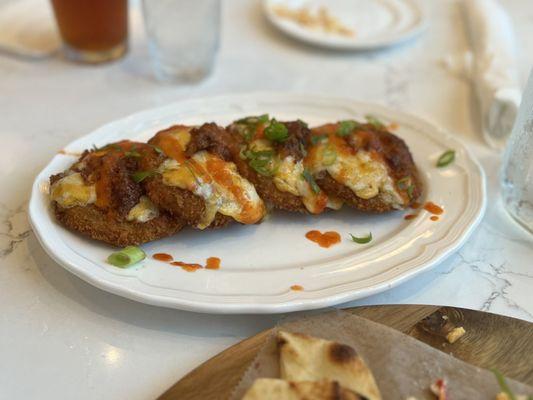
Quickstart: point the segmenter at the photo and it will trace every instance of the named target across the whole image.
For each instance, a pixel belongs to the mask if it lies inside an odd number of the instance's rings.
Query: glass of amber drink
[[[127,49],[128,23],[128,0],[51,0],[61,36],[64,44],[64,54],[70,60],[88,63],[97,63],[109,61],[119,58],[124,55]]]

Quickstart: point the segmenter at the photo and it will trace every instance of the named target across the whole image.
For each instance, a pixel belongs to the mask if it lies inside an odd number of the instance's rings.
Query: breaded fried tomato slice
[[[373,212],[384,212],[408,207],[422,194],[422,186],[414,161],[406,144],[402,139],[388,131],[385,126],[377,121],[370,123],[361,123],[351,120],[347,120],[314,128],[310,139],[311,143],[305,164],[312,173],[318,185],[327,193],[337,197],[347,204],[362,211]]]
[[[330,199],[315,182],[310,172],[305,167],[304,161],[307,151],[310,130],[303,121],[280,122],[265,115],[242,118],[232,123],[227,129],[239,144],[239,156],[236,161],[240,173],[254,184],[259,195],[273,208],[297,212],[309,212],[315,214],[321,213],[326,207],[339,208],[341,204]]]
[[[144,182],[148,195],[155,204],[200,229],[222,227],[233,221],[245,224],[255,224],[262,220],[266,212],[265,206],[252,184],[240,174],[232,161],[236,152],[233,140],[226,130],[213,123],[208,123],[198,127],[176,125],[159,132],[148,142],[160,151],[152,157],[143,160],[143,167],[151,175]]]
[[[136,182],[140,159],[146,154],[156,151],[146,144],[127,141],[123,141],[90,151],[85,151],[76,163],[62,173],[50,177],[50,197],[56,218],[64,226],[91,238],[116,246],[122,247],[130,245],[137,245],[174,234],[185,225],[182,220],[158,209],[145,194],[141,185]]]

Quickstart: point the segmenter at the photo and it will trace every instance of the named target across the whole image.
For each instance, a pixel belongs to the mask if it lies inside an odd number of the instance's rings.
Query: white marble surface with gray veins
[[[239,316],[205,315],[142,305],[98,290],[64,270],[45,254],[29,226],[26,207],[33,178],[56,152],[72,140],[109,121],[139,110],[195,96],[262,90],[284,90],[349,96],[414,113],[441,125],[468,143],[483,165],[487,174],[489,202],[486,217],[462,249],[437,267],[390,291],[350,304],[419,303],[452,305],[498,313],[533,321],[533,238],[520,229],[505,213],[499,200],[498,183],[499,155],[486,147],[480,139],[472,92],[468,82],[442,68],[441,58],[466,50],[465,31],[456,0],[431,1],[429,30],[419,40],[388,50],[358,54],[330,52],[298,43],[272,29],[261,15],[259,1],[233,0],[223,3],[224,24],[219,57],[212,77],[198,85],[181,87],[156,83],[151,76],[142,27],[133,22],[131,52],[124,60],[104,66],[84,66],[69,64],[56,57],[32,63],[0,56],[0,168],[2,176],[0,198],[0,399],[96,399],[152,399],[185,373],[228,346],[275,323],[279,316]],[[520,0],[504,0],[513,18],[521,46],[520,73],[524,83],[533,59],[533,4]]]

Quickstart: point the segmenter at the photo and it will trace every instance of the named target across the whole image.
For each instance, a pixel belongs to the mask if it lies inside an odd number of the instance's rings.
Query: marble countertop
[[[498,313],[533,321],[533,238],[512,222],[503,209],[498,194],[499,155],[484,145],[479,136],[475,105],[469,83],[442,67],[442,57],[467,49],[465,32],[457,0],[431,1],[430,28],[420,40],[389,50],[357,54],[330,52],[294,42],[271,28],[261,15],[259,1],[233,0],[224,2],[221,48],[214,72],[209,79],[195,86],[175,86],[158,83],[152,78],[141,26],[134,22],[131,53],[119,62],[102,66],[75,66],[55,57],[34,63],[0,57],[0,168],[2,172],[0,202],[0,399],[147,399],[155,397],[192,368],[232,344],[274,324],[281,316],[238,316],[204,315],[143,305],[98,290],[65,271],[46,255],[28,226],[27,203],[33,178],[59,149],[72,140],[113,119],[144,109],[191,97],[263,90],[327,93],[379,103],[422,116],[447,129],[469,144],[485,169],[488,179],[489,202],[486,217],[464,247],[456,254],[432,270],[392,290],[350,304],[418,303],[452,305]],[[504,0],[513,18],[521,47],[520,72],[523,83],[533,62],[533,5],[520,0]]]

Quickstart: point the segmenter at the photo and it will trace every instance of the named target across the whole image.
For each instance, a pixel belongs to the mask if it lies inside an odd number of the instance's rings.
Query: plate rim
[[[266,19],[273,27],[289,37],[307,44],[326,49],[333,49],[343,51],[363,51],[376,50],[388,48],[403,44],[415,39],[427,30],[429,24],[428,19],[429,17],[428,6],[416,0],[399,0],[410,5],[417,10],[419,17],[419,22],[410,29],[398,35],[393,39],[370,40],[349,42],[344,40],[322,40],[312,35],[308,35],[296,29],[288,29],[275,15],[270,5],[273,0],[262,0],[261,8]]]
[[[46,237],[46,233],[40,230],[40,219],[44,218],[53,223],[48,215],[39,215],[39,209],[41,176],[50,166],[59,155],[55,155],[37,175],[33,183],[29,205],[29,218],[32,229],[44,250],[55,261],[70,272],[94,286],[105,291],[147,304],[198,312],[232,314],[257,313],[282,313],[327,307],[376,294],[396,286],[433,267],[441,262],[463,245],[481,221],[486,209],[487,202],[485,173],[478,160],[464,143],[444,129],[420,117],[402,111],[394,110],[382,105],[343,97],[289,92],[253,92],[237,94],[199,97],[175,102],[161,106],[142,110],[111,121],[70,142],[65,148],[76,146],[77,142],[112,124],[118,124],[150,114],[155,111],[190,103],[230,101],[236,102],[252,98],[263,100],[275,98],[296,101],[302,101],[311,99],[329,102],[342,101],[353,107],[371,107],[387,114],[412,120],[430,127],[433,131],[445,136],[447,141],[456,142],[464,152],[473,168],[472,172],[476,172],[478,178],[476,187],[479,193],[479,204],[470,217],[470,224],[457,233],[457,237],[445,246],[438,248],[439,254],[432,256],[421,265],[407,270],[381,282],[375,283],[368,287],[349,290],[350,282],[335,285],[336,290],[334,294],[316,295],[331,288],[326,288],[313,291],[314,298],[293,298],[286,301],[274,301],[281,295],[265,296],[268,301],[254,302],[216,303],[196,300],[192,300],[165,295],[139,292],[123,285],[84,271],[63,255],[57,253],[53,248],[53,244]],[[424,252],[413,258],[418,260]],[[436,243],[425,243],[425,247]]]

